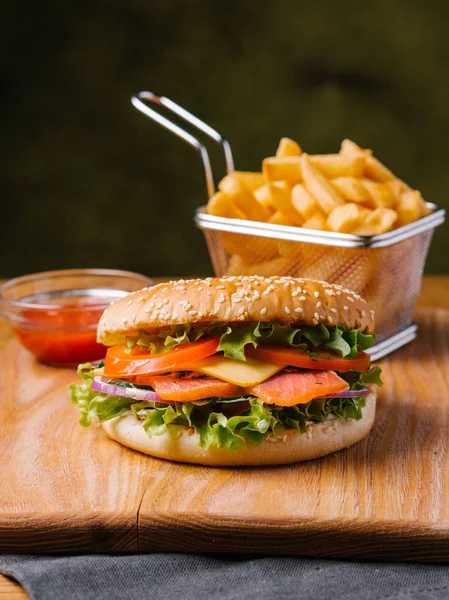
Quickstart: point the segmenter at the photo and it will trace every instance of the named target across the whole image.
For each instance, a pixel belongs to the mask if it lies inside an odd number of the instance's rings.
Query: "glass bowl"
[[[139,289],[152,285],[152,281],[146,276],[127,271],[103,269],[71,269],[45,272],[19,277],[8,281],[0,287],[0,314],[6,321],[21,344],[41,361],[58,366],[71,367],[87,361],[97,361],[105,356],[106,347],[96,342],[96,331],[98,322],[103,312],[111,302]]]

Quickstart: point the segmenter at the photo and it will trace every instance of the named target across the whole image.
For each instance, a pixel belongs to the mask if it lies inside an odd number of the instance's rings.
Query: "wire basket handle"
[[[208,152],[204,145],[195,137],[168,119],[149,107],[144,101],[151,102],[163,106],[211,138],[222,146],[226,167],[228,172],[234,171],[234,165],[232,153],[230,145],[226,139],[218,132],[186,110],[168,98],[160,96],[148,91],[142,91],[131,98],[131,102],[135,108],[185,141],[196,149],[200,154],[202,162],[209,199],[215,192],[215,188],[213,175]]]

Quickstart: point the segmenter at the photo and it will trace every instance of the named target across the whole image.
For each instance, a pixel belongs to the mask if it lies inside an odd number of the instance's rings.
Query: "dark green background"
[[[0,275],[4,277],[53,268],[92,266],[125,268],[158,275],[206,274],[212,270],[202,234],[193,227],[192,212],[206,197],[198,156],[192,149],[139,114],[129,103],[131,94],[145,88],[169,96],[223,132],[232,143],[237,169],[258,169],[262,158],[273,153],[281,136],[292,136],[309,152],[336,152],[344,136],[375,150],[377,156],[429,200],[449,206],[448,150],[449,132],[449,2],[378,0],[372,2],[232,1],[115,0],[107,1],[55,0],[51,2],[3,2],[1,46],[3,85],[1,123],[3,190],[1,202]],[[429,272],[449,272],[447,226],[436,231],[427,266]],[[217,178],[223,174],[218,151],[212,153]]]

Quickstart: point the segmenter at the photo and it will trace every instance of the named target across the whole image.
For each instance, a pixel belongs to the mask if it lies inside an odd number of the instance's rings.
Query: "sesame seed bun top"
[[[281,276],[267,278],[258,276],[236,276],[229,277],[171,281],[135,292],[111,304],[103,314],[98,325],[97,340],[108,346],[124,343],[126,336],[134,335],[141,331],[153,332],[165,327],[182,324],[205,324],[216,321],[235,323],[250,321],[267,321],[276,320],[286,323],[296,323],[300,325],[315,325],[322,323],[330,327],[341,324],[349,329],[359,328],[366,333],[374,333],[374,311],[367,306],[366,301],[357,294],[340,286],[321,281]]]

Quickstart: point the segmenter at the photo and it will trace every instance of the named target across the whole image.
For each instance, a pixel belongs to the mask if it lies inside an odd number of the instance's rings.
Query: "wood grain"
[[[6,576],[0,575],[0,600],[26,600],[29,598],[22,586]]]
[[[166,550],[231,552],[236,551],[340,557],[449,561],[449,454],[447,444],[449,425],[449,314],[446,310],[419,309],[420,339],[382,362],[385,384],[381,390],[375,427],[366,440],[347,450],[319,460],[281,468],[249,469],[209,469],[163,463],[157,479],[149,482],[139,512],[139,546],[142,551]]]
[[[322,461],[296,467],[266,469],[272,486],[278,486],[275,496],[264,497],[259,475],[252,477],[250,471],[222,470],[220,481],[213,484],[210,480],[211,469],[175,465],[144,459],[143,463],[153,462],[159,465],[158,474],[153,473],[141,510],[136,512],[141,530],[137,537],[137,525],[132,530],[141,550],[150,549],[161,539],[167,548],[173,543],[173,534],[178,538],[177,550],[193,541],[193,551],[205,536],[215,550],[214,526],[210,524],[212,505],[220,509],[219,517],[225,527],[225,541],[229,536],[229,512],[237,505],[241,536],[249,526],[246,516],[252,505],[258,516],[265,501],[272,511],[281,496],[280,511],[291,510],[291,495],[295,490],[298,505],[311,499],[311,507],[304,508],[300,527],[295,520],[290,528],[284,522],[281,531],[277,522],[271,536],[282,550],[294,543],[305,546],[308,554],[331,542],[333,556],[340,555],[346,537],[352,537],[352,552],[360,541],[357,557],[371,552],[373,542],[378,556],[380,546],[388,542],[386,553],[406,557],[412,543],[419,539],[419,553],[424,553],[423,560],[431,560],[436,552],[444,554],[440,560],[447,562],[447,496],[448,481],[446,437],[448,412],[447,367],[440,370],[441,361],[447,361],[447,313],[440,312],[434,317],[430,311],[420,312],[420,324],[431,322],[436,335],[430,354],[416,342],[384,361],[387,382],[381,394],[375,430],[365,443]],[[419,301],[421,305],[449,307],[449,277],[425,277]],[[80,450],[90,446],[88,462],[101,460],[102,452],[95,456],[95,449],[106,443],[114,457],[123,459],[122,451],[113,450],[104,438],[92,448],[91,435],[101,433],[74,427],[73,413],[69,410],[66,414],[72,431],[84,434],[78,438]],[[385,517],[386,503],[395,498],[399,500],[392,508],[392,520],[374,523],[377,529],[375,536],[360,519],[362,509]],[[0,574],[0,599],[23,600],[28,597],[19,584]],[[335,538],[328,529],[343,510],[353,510],[358,516],[353,521],[349,520]],[[314,510],[325,517],[312,540],[306,526],[312,527]],[[71,457],[70,470],[75,478],[86,453],[81,452]],[[185,506],[188,498],[197,508],[197,520],[186,519]],[[25,552],[35,552],[35,540],[32,536],[22,541],[20,549]],[[391,528],[396,526],[403,512],[409,517],[404,523],[409,535],[399,529],[393,537]],[[232,482],[241,487],[240,503],[228,494]],[[155,501],[150,497],[151,489],[163,502],[163,509],[152,511]],[[0,347],[10,338],[7,328],[0,323]],[[263,540],[256,540],[253,531],[251,545],[258,542],[262,552],[269,552]],[[176,500],[175,486],[186,494],[184,504]],[[323,485],[325,481],[332,483],[336,502]],[[73,507],[76,502],[61,491],[65,504]],[[83,494],[85,506],[96,496],[92,492]],[[348,493],[343,495],[339,477],[343,477]],[[414,382],[420,372],[424,380],[414,389]],[[123,449],[129,467],[133,454]],[[67,372],[58,372],[58,378],[72,378]],[[169,498],[174,500],[174,510],[167,510]],[[142,464],[138,461],[130,470],[140,471]],[[108,493],[112,486],[103,482],[104,493]],[[20,515],[20,504],[17,500],[13,505]],[[302,486],[294,487],[299,473]],[[153,489],[158,481],[162,482],[159,491]],[[438,383],[439,392],[434,388],[433,376]],[[43,477],[40,469],[33,479]],[[436,413],[429,412],[428,407],[436,407]],[[347,459],[344,464],[338,459],[344,455]],[[182,471],[189,477],[182,481]],[[394,404],[399,393],[403,398]],[[47,435],[54,435],[55,426]],[[28,529],[21,532],[26,538]],[[183,530],[176,527],[182,522]],[[426,509],[426,499],[431,501]],[[18,371],[16,366],[9,373]]]
[[[78,427],[76,410],[67,401],[67,385],[76,378],[72,370],[54,369],[37,363],[14,339],[7,343],[0,358],[0,418],[3,428],[0,444],[4,474],[0,504],[0,551],[60,552],[147,551],[163,550],[311,554],[317,556],[398,558],[449,561],[449,455],[446,442],[449,423],[449,313],[442,309],[422,309],[418,312],[420,339],[382,362],[386,384],[381,390],[375,428],[368,438],[352,448],[319,460],[285,467],[256,469],[217,469],[169,463],[135,453],[108,440],[101,429]]]
[[[0,439],[0,454],[2,458],[2,480],[0,500],[0,551],[38,551],[55,550],[73,552],[87,552],[95,550],[129,551],[137,550],[137,532],[136,515],[147,481],[147,461],[145,457],[111,444],[101,430],[94,428],[85,429],[77,426],[77,413],[68,402],[68,385],[77,379],[73,370],[55,369],[39,364],[14,340],[9,340],[0,356],[0,421],[2,425],[2,435]]]

